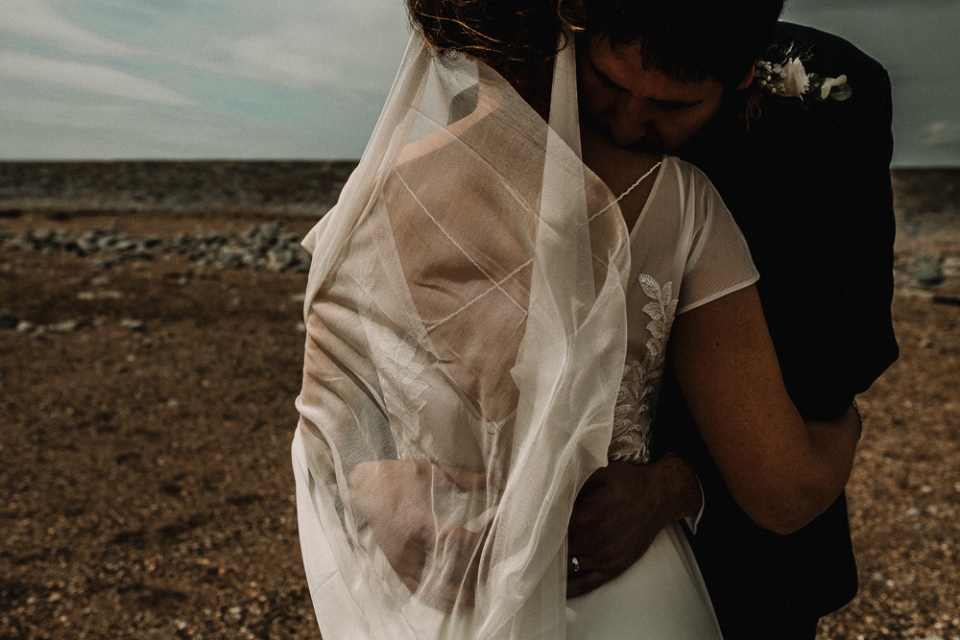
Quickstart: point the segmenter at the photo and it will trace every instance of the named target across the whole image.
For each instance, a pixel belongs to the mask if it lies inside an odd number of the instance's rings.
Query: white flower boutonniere
[[[829,98],[839,101],[845,100],[852,95],[852,91],[847,83],[847,78],[845,74],[835,78],[823,78],[820,87],[820,100],[825,100]]]
[[[820,103],[829,99],[837,101],[844,101],[852,95],[852,90],[847,81],[847,75],[842,75],[836,78],[824,78],[815,73],[807,73],[803,63],[811,58],[812,54],[803,55],[796,52],[793,44],[783,53],[779,63],[765,60],[758,61],[756,65],[753,86],[761,92],[786,98],[799,98],[802,102],[807,95]]]
[[[772,91],[788,97],[802,97],[809,89],[809,78],[805,71],[803,64],[798,58],[791,58],[781,65],[776,65],[771,69],[775,69],[779,79],[772,88]]]

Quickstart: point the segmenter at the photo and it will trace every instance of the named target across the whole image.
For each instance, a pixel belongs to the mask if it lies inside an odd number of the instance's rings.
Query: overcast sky
[[[246,159],[334,159],[359,157],[375,122],[409,35],[401,0],[0,0],[0,159],[221,158]],[[791,0],[786,18],[844,35],[886,65],[894,82],[896,165],[960,165],[960,0]]]

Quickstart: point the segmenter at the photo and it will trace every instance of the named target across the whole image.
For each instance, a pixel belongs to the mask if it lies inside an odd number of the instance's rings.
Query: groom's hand
[[[659,461],[644,465],[621,462],[613,462],[595,472],[588,480],[577,497],[569,526],[568,555],[576,558],[580,569],[575,573],[568,562],[567,596],[575,597],[593,590],[624,572],[645,553],[656,536],[665,526],[694,512],[701,506],[702,497],[697,480],[691,469],[679,457],[669,456]]]

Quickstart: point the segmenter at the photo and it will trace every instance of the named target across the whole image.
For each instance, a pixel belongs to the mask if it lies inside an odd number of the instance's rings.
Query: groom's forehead
[[[591,39],[586,49],[586,63],[604,80],[630,92],[641,90],[647,94],[660,94],[649,96],[669,101],[678,100],[697,100],[716,81],[712,78],[696,78],[679,70],[665,70],[649,52],[645,51],[643,41],[614,45],[602,39]]]

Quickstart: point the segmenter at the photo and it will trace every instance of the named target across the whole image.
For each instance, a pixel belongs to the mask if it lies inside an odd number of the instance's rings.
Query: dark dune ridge
[[[150,210],[184,212],[215,211],[254,211],[258,213],[293,214],[319,216],[332,206],[350,173],[357,166],[355,161],[308,162],[304,161],[106,161],[102,162],[0,162],[0,211],[33,210],[73,212],[136,211]]]

